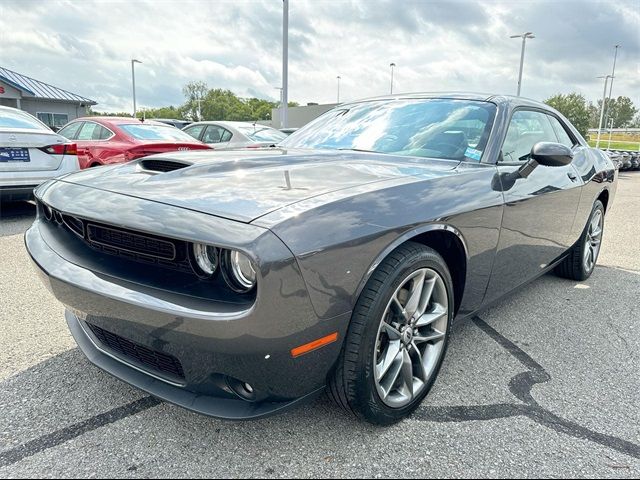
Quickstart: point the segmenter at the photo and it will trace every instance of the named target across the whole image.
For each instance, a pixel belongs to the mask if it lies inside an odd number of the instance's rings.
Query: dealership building
[[[337,103],[333,104],[323,104],[309,103],[307,106],[288,107],[287,112],[287,128],[298,128],[303,126],[338,105]],[[282,128],[282,113],[281,108],[276,108],[272,110],[272,118],[270,125],[276,128]]]
[[[86,115],[90,106],[96,105],[95,101],[79,95],[7,69],[0,66],[0,105],[21,109],[35,116],[48,126],[59,128],[74,119]]]

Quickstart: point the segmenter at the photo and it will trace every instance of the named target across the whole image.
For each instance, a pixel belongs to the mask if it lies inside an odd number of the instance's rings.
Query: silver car
[[[255,148],[266,147],[278,144],[288,136],[278,130],[267,126],[246,122],[220,121],[206,121],[193,123],[182,130],[198,140],[210,145],[214,150],[225,150],[243,148]]]
[[[9,107],[0,106],[0,200],[12,201],[17,200],[23,200],[31,198],[34,188],[45,181],[69,173],[79,170],[76,145],[70,142],[62,136],[54,132],[33,116],[23,111]]]

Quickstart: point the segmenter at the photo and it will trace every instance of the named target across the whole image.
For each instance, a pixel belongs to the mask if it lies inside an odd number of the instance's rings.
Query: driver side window
[[[538,111],[517,110],[512,116],[502,150],[502,162],[507,163],[514,163],[528,161],[532,147],[539,142],[558,142],[557,137],[549,120],[547,115]]]

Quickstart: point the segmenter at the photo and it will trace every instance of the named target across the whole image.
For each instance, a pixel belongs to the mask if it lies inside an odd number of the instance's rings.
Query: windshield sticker
[[[470,147],[468,147],[465,152],[465,157],[466,157],[473,160],[480,161],[483,152],[481,150],[477,150]]]

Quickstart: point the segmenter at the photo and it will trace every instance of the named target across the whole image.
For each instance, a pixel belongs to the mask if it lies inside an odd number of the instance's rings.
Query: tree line
[[[257,98],[241,98],[228,89],[209,88],[205,82],[198,81],[189,83],[182,89],[186,100],[182,105],[153,108],[142,108],[135,115],[139,118],[167,118],[194,121],[248,121],[271,120],[272,109],[279,107],[279,103]],[[92,114],[110,116],[131,116],[131,113],[122,112],[116,113],[104,113],[92,111]],[[298,106],[298,102],[289,102],[288,105],[292,107]]]
[[[543,102],[554,108],[567,117],[581,134],[585,136],[590,128],[598,128],[601,114],[602,100],[598,100],[595,104],[587,101],[583,95],[576,93],[556,94]],[[602,128],[609,128],[611,120],[614,128],[640,128],[640,112],[629,97],[619,96],[605,101],[606,126],[604,118]]]

